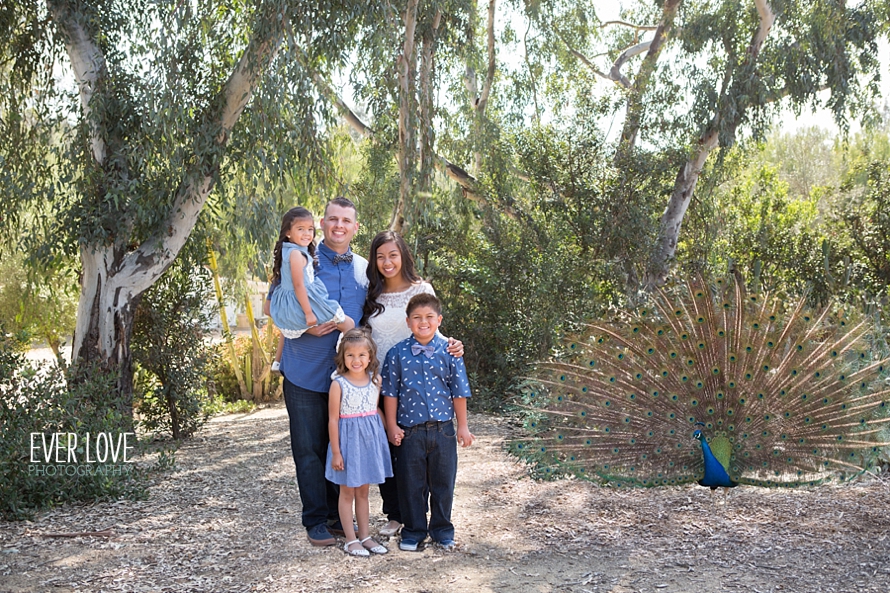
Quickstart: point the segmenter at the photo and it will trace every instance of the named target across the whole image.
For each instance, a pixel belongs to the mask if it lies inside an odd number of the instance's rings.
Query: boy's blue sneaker
[[[439,547],[445,551],[453,551],[456,547],[456,541],[449,539],[438,542]]]
[[[403,551],[409,551],[414,552],[418,551],[419,547],[419,542],[416,540],[408,538],[402,538],[399,544],[399,549]]]

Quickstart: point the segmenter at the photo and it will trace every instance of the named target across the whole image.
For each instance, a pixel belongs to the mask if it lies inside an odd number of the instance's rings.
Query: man
[[[280,364],[283,381],[284,398],[289,418],[292,451],[302,505],[302,522],[310,542],[317,546],[328,546],[336,543],[333,533],[343,534],[337,518],[338,488],[324,478],[328,436],[328,392],[335,367],[334,354],[339,333],[333,321],[309,329],[298,339],[285,339]],[[316,274],[326,286],[331,299],[338,302],[346,315],[357,321],[361,319],[368,283],[366,272],[367,260],[351,252],[350,243],[359,227],[354,202],[338,196],[327,204],[321,226],[324,240],[318,246],[318,269]]]

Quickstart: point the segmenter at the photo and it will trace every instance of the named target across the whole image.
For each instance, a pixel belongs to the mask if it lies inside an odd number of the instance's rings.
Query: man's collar
[[[317,249],[318,253],[323,254],[326,258],[331,259],[337,255],[341,255],[333,250],[326,246],[326,245],[323,241],[318,244]],[[351,246],[349,246],[344,254],[351,252]]]

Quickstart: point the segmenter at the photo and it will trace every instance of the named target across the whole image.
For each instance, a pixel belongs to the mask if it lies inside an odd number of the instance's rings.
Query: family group
[[[378,533],[383,536],[400,535],[400,550],[420,551],[428,538],[447,551],[456,547],[451,514],[457,467],[457,445],[470,446],[474,440],[467,423],[467,399],[471,394],[463,359],[463,343],[441,336],[442,309],[431,285],[417,274],[411,253],[401,235],[391,231],[378,233],[371,242],[369,261],[351,251],[351,242],[359,226],[354,202],[340,196],[327,203],[320,223],[324,240],[315,245],[315,220],[308,210],[298,206],[285,213],[274,252],[273,275],[266,308],[282,335],[277,368],[282,374],[284,398],[289,418],[291,444],[302,508],[302,522],[313,546],[336,545],[335,534],[347,538],[343,549],[353,557],[387,553],[387,549],[370,535],[369,484],[378,484],[388,522]]]

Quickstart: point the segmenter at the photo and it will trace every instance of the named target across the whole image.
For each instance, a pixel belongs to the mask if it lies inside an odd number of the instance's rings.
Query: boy
[[[437,332],[442,320],[440,301],[434,295],[423,293],[413,297],[406,307],[407,323],[413,335],[390,349],[385,360],[382,377],[387,437],[398,448],[396,473],[403,523],[399,548],[405,551],[417,551],[428,535],[447,551],[455,548],[454,531],[451,515],[457,467],[457,442],[465,448],[473,444],[474,438],[467,426],[467,400],[471,395],[463,359],[454,357],[446,352],[447,340]],[[427,525],[427,491],[429,495],[430,520]],[[457,431],[453,422],[456,417]]]

